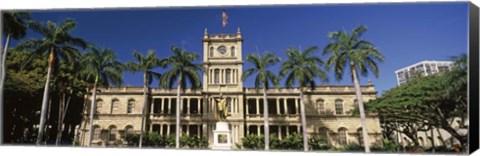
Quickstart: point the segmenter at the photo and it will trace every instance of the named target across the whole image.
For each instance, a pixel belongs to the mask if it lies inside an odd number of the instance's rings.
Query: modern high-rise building
[[[453,63],[454,62],[448,61],[431,61],[425,60],[427,61],[422,61],[417,63],[395,71],[398,85],[402,85],[408,82],[410,79],[421,76],[426,76],[434,74],[441,72],[449,71],[450,70]]]

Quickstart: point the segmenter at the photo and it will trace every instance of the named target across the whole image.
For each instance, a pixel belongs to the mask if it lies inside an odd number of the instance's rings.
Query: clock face
[[[225,55],[226,53],[226,47],[224,46],[220,46],[218,49],[218,51],[220,54]]]

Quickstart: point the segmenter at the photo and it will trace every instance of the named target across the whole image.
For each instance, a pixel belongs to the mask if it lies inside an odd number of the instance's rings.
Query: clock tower
[[[219,118],[215,115],[218,99],[226,99],[226,107],[227,114],[223,122],[227,126],[230,131],[231,140],[233,144],[226,146],[232,146],[236,143],[239,143],[244,135],[244,104],[243,83],[241,79],[243,69],[242,52],[242,46],[243,40],[239,27],[236,34],[208,34],[207,29],[206,28],[202,39],[203,45],[203,87],[202,92],[205,109],[202,119],[205,123],[203,125],[204,131],[207,135],[211,143],[217,142],[218,136],[212,133],[218,129]]]
[[[203,92],[220,92],[224,93],[229,92],[242,92],[243,84],[241,80],[242,70],[243,65],[242,56],[242,44],[243,40],[239,27],[236,34],[208,34],[207,29],[205,29],[204,35],[202,40],[203,42],[203,65],[204,69],[203,78]]]

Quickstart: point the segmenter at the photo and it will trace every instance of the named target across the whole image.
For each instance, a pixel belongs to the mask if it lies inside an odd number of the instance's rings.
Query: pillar
[[[259,100],[257,97],[256,102],[256,114],[259,115],[260,113],[259,107],[260,103],[259,105]]]
[[[280,113],[280,99],[278,98],[276,99],[277,111],[277,115],[281,114]]]
[[[166,102],[167,101],[168,101],[167,108],[168,106],[167,114],[171,114],[171,98],[167,98]]]
[[[191,98],[187,98],[187,114],[190,114],[190,102]]]
[[[245,107],[246,107],[246,113],[248,116],[249,112],[249,103],[248,102],[249,100],[247,98],[247,103]],[[248,133],[247,132],[247,134],[248,134]]]
[[[296,110],[295,114],[299,114],[299,113],[298,104],[299,106],[298,100],[299,99],[295,98],[295,112]]]
[[[286,98],[282,99],[284,100],[284,111],[285,109],[284,114],[288,114],[288,110],[287,107],[288,109],[287,104],[287,99]]]
[[[201,108],[201,98],[197,98],[197,114],[201,114],[202,111],[200,110]]]

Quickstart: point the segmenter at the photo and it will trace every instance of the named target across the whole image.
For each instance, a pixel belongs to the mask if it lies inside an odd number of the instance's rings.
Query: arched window
[[[228,84],[232,83],[231,82],[231,69],[227,69],[226,72],[225,82]]]
[[[347,143],[347,129],[345,128],[340,128],[338,131],[338,140],[340,145],[346,145]]]
[[[99,113],[103,106],[103,100],[101,99],[97,99],[96,104],[96,112]]]
[[[329,136],[327,128],[323,127],[322,127],[320,128],[319,129],[319,135],[321,139],[323,139],[325,140],[321,143],[328,143],[328,134]]]
[[[99,140],[100,138],[101,130],[100,126],[96,125],[94,125],[93,128],[93,132],[94,132],[93,136],[93,140]]]
[[[343,113],[343,101],[339,99],[335,100],[335,111],[337,115],[342,115]]]
[[[112,108],[111,113],[112,113],[117,110],[119,109],[120,103],[118,99],[113,99],[112,102]]]
[[[214,84],[219,84],[219,80],[220,70],[219,69],[215,69],[214,72]]]
[[[358,137],[359,145],[363,146],[363,134],[362,136],[363,132],[362,134],[362,128],[358,128],[360,129],[357,129],[357,133]]]
[[[116,140],[117,130],[116,126],[112,126],[114,125],[110,126],[109,131],[109,140],[111,141],[115,141]]]
[[[231,49],[231,56],[234,57],[235,55],[235,47],[232,46]]]
[[[135,100],[131,99],[128,101],[127,109],[127,113],[132,113],[135,106]]]
[[[209,56],[212,57],[213,57],[214,53],[214,48],[212,47],[210,47]]]
[[[322,115],[326,114],[325,108],[324,101],[323,99],[319,99],[318,101],[317,99],[317,111],[320,112],[318,113]]]
[[[125,127],[125,136],[128,134],[133,134],[133,126],[129,125]]]
[[[423,147],[424,145],[424,141],[423,137],[419,137],[418,140],[420,146]]]
[[[444,142],[440,136],[438,136],[437,139],[437,144],[440,146],[444,146]]]

